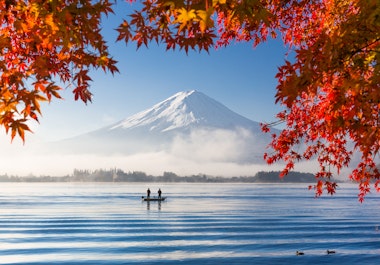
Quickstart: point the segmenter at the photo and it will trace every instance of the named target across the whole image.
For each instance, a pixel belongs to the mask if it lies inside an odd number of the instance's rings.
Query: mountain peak
[[[216,161],[224,161],[242,163],[246,163],[254,161],[262,161],[261,152],[269,142],[271,136],[262,134],[259,123],[250,120],[232,111],[222,104],[200,92],[193,90],[192,91],[180,92],[146,110],[129,117],[113,125],[108,126],[81,136],[64,141],[62,149],[68,152],[98,154],[129,155],[156,154],[160,157],[165,154],[197,163],[201,161],[208,161],[212,163]]]
[[[191,90],[189,91],[183,91],[179,92],[168,98],[168,99],[172,98],[183,99],[187,97],[193,95],[191,94],[195,94],[199,93],[202,94],[202,93],[195,90]]]
[[[165,100],[144,111],[140,112],[117,123],[109,128],[109,130],[126,129],[141,128],[143,127],[149,131],[165,132],[177,129],[182,129],[197,126],[202,126],[220,128],[251,127],[258,127],[256,123],[234,112],[215,100],[196,90],[179,92]]]

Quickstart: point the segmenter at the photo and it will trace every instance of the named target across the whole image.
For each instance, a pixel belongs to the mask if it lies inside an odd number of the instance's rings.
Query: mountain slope
[[[139,153],[154,153],[161,152],[173,154],[174,156],[201,161],[207,160],[244,163],[262,161],[262,155],[266,146],[270,142],[270,137],[262,133],[259,123],[250,120],[232,111],[220,103],[200,92],[194,91],[180,92],[144,111],[140,112],[114,124],[86,134],[61,142],[59,149],[74,153],[133,155]]]
[[[177,130],[186,130],[190,128],[203,127],[208,127],[224,129],[231,129],[241,127],[248,128],[259,131],[260,127],[258,123],[252,121],[232,111],[220,103],[202,93],[194,91],[180,92],[144,111],[138,113],[124,120],[103,129],[100,131],[104,131],[143,129],[145,131],[157,132],[162,133]]]

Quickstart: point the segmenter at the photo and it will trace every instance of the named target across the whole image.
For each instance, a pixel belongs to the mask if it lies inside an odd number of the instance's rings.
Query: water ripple
[[[372,197],[371,201],[364,205],[346,199],[352,195],[346,194],[333,200],[315,200],[300,187],[286,186],[277,191],[269,186],[253,186],[249,189],[242,189],[242,185],[214,185],[211,193],[204,192],[204,184],[191,186],[192,196],[179,195],[179,191],[184,192],[181,185],[168,185],[164,190],[171,190],[174,195],[166,203],[142,203],[137,196],[127,196],[123,193],[136,193],[135,189],[144,190],[142,185],[119,186],[102,184],[101,188],[95,184],[79,186],[69,192],[66,184],[57,185],[49,184],[34,185],[30,190],[24,187],[22,194],[17,194],[17,185],[8,184],[0,202],[0,264],[168,264],[352,264],[375,264],[380,254],[380,224],[379,197]],[[326,249],[333,249],[337,253],[327,256]],[[298,249],[306,254],[301,257],[294,255]],[[272,191],[279,196],[268,196]],[[6,194],[13,187],[15,192]],[[215,195],[220,193],[229,194],[222,196]],[[50,189],[55,190],[53,196]]]

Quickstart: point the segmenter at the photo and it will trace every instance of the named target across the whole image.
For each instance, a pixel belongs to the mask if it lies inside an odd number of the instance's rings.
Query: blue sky
[[[281,108],[274,104],[276,82],[275,75],[279,66],[283,64],[285,57],[286,49],[280,40],[270,40],[253,49],[251,42],[234,44],[226,48],[204,52],[191,51],[188,55],[183,51],[166,51],[165,46],[152,43],[148,48],[142,47],[138,51],[133,43],[115,42],[118,33],[114,30],[129,13],[130,5],[119,0],[115,12],[103,21],[103,32],[110,47],[110,52],[117,61],[120,72],[113,77],[111,73],[104,74],[102,70],[92,71],[91,75],[93,79],[91,90],[93,94],[93,103],[87,105],[73,100],[72,87],[63,92],[64,101],[56,100],[43,107],[43,116],[40,120],[40,125],[33,125],[34,136],[50,141],[75,136],[111,124],[152,106],[157,103],[180,91],[197,90],[221,102],[234,111],[246,117],[256,121],[273,121],[275,115]]]
[[[280,40],[270,40],[253,49],[252,43],[233,44],[226,48],[204,52],[190,51],[188,55],[183,51],[166,51],[165,46],[152,43],[148,48],[142,47],[138,51],[133,43],[115,42],[117,37],[116,28],[127,15],[131,7],[123,1],[117,1],[116,15],[111,15],[103,20],[103,32],[110,48],[110,52],[118,63],[120,73],[113,75],[100,70],[91,72],[92,82],[93,103],[85,104],[80,101],[75,101],[72,93],[73,87],[68,87],[62,94],[65,100],[54,100],[49,104],[42,104],[42,116],[39,123],[30,124],[34,134],[27,134],[24,146],[19,139],[10,144],[10,137],[3,132],[0,136],[1,149],[0,154],[0,173],[19,174],[50,174],[55,175],[70,174],[73,168],[121,168],[125,170],[140,170],[149,172],[144,161],[156,161],[156,168],[151,170],[152,174],[166,170],[181,174],[180,169],[170,169],[174,165],[189,170],[191,161],[184,161],[182,165],[171,155],[151,154],[143,157],[119,158],[100,157],[96,158],[82,157],[62,157],[41,152],[40,143],[60,140],[77,136],[110,125],[148,108],[180,91],[197,90],[220,102],[232,110],[250,119],[260,122],[270,122],[275,120],[275,115],[282,109],[274,104],[277,83],[275,76],[279,67],[285,62],[287,50]],[[202,166],[194,164],[194,173],[220,174],[217,169],[237,175],[254,174],[257,168],[249,165],[242,166],[233,164],[217,165],[205,162]]]

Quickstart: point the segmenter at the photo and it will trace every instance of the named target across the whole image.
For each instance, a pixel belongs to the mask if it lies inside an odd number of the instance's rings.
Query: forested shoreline
[[[280,179],[280,171],[273,171],[267,172],[261,171],[252,176],[242,176],[230,177],[212,176],[203,174],[184,176],[178,176],[177,174],[170,172],[165,172],[160,176],[149,175],[141,171],[125,172],[119,169],[112,169],[106,170],[102,169],[94,170],[81,170],[75,169],[72,174],[58,177],[56,176],[35,176],[31,175],[27,176],[10,176],[6,174],[0,176],[0,182],[160,182],[205,183],[286,183],[311,183],[315,182],[315,177],[313,173],[291,172],[286,176]]]

